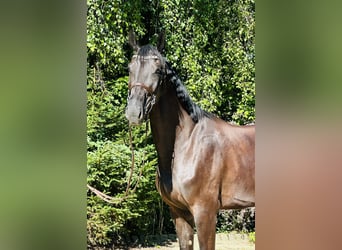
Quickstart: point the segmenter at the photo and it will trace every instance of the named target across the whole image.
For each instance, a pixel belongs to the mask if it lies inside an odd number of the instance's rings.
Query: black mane
[[[214,115],[208,112],[201,109],[197,104],[193,102],[187,91],[187,90],[178,76],[171,66],[170,63],[166,62],[167,67],[166,68],[167,79],[171,82],[174,87],[176,91],[176,95],[180,103],[184,109],[190,116],[195,123],[196,123],[201,119],[204,117],[212,118],[215,116]]]

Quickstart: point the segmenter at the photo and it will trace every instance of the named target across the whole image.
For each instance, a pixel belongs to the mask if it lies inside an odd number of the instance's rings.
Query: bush
[[[221,232],[234,231],[250,232],[255,231],[255,208],[245,208],[247,209],[235,210],[223,210],[219,212],[217,222],[217,231]]]

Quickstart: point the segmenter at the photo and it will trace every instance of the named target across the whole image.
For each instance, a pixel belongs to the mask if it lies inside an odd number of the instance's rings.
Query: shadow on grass
[[[126,238],[122,244],[118,245],[117,245],[113,248],[104,248],[107,249],[113,249],[128,250],[132,248],[149,247],[161,247],[170,246],[174,243],[178,241],[177,240],[176,234],[164,234],[162,235],[149,235],[131,236],[130,238]]]
[[[150,235],[137,237],[135,236],[132,237],[132,241],[130,241],[129,247],[145,247],[164,246],[168,246],[177,241],[177,238],[175,234],[169,234],[165,235]]]

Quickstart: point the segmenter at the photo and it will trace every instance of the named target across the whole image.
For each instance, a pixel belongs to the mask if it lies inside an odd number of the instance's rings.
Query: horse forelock
[[[137,55],[142,57],[147,56],[156,56],[161,60],[163,60],[163,58],[159,51],[158,52],[157,48],[149,44],[147,45],[145,45],[141,47],[138,51]]]

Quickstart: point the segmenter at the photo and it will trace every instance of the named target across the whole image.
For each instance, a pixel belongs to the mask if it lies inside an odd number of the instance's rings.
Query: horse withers
[[[179,240],[180,249],[193,249],[194,226],[197,230],[199,245],[201,250],[215,249],[216,218],[219,209],[236,209],[250,207],[255,205],[255,151],[255,126],[238,126],[230,124],[203,110],[192,101],[186,89],[177,75],[168,62],[160,54],[163,44],[159,44],[158,49],[150,45],[139,47],[132,34],[129,41],[136,51],[129,65],[129,91],[125,115],[131,124],[139,124],[149,116],[153,139],[156,146],[158,158],[158,164],[156,180],[156,186],[163,199],[170,207],[171,214],[175,224],[177,236]]]

